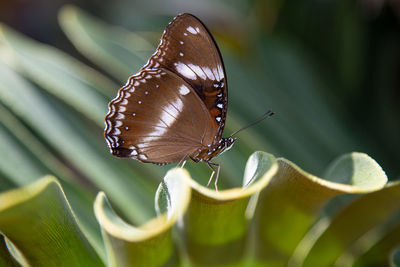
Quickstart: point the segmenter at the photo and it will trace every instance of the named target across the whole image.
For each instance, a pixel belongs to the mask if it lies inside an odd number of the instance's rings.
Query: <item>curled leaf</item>
[[[390,183],[384,188],[378,191],[363,195],[359,197],[343,209],[324,227],[314,233],[318,237],[312,244],[303,262],[303,266],[312,266],[316,263],[328,266],[334,264],[338,259],[340,255],[350,249],[352,244],[373,228],[384,223],[392,216],[396,214],[400,211],[400,207],[398,204],[400,201],[400,183]],[[382,253],[381,257],[387,258],[388,253],[399,240],[397,235],[388,236],[376,249],[382,249],[381,253],[386,252],[386,255]],[[380,257],[372,257],[377,261],[382,260]],[[365,241],[357,247],[365,247]],[[384,249],[385,245],[389,247],[391,243],[391,247]],[[395,228],[393,233],[399,232]],[[373,262],[370,259],[369,263]]]
[[[72,211],[60,185],[54,177],[45,177],[28,186],[13,190],[0,194],[0,227],[2,234],[7,237],[21,254],[26,262],[32,266],[103,266],[102,262],[86,238],[79,225]]]
[[[279,171],[266,189],[261,192],[256,221],[257,225],[257,256],[262,259],[274,259],[284,262],[288,260],[293,252],[317,218],[321,209],[326,202],[336,196],[347,193],[365,193],[380,189],[387,181],[386,175],[375,161],[363,153],[352,153],[339,159],[329,168],[328,175],[332,179],[329,181],[312,175],[304,171],[291,162],[285,159],[278,159]],[[348,181],[347,185],[336,181]],[[304,245],[299,248],[298,254],[305,247]],[[373,182],[365,181],[373,179]],[[297,253],[294,257],[300,257]]]
[[[166,211],[157,217],[138,227],[133,226],[128,224],[117,215],[111,207],[104,193],[99,193],[95,202],[95,212],[97,220],[101,226],[107,253],[108,261],[108,266],[176,266],[178,261],[176,248],[172,239],[172,227],[186,210],[190,199],[190,187],[186,182],[188,173],[181,169],[174,169],[168,172],[157,192],[157,197],[156,202],[159,210]]]
[[[266,187],[277,171],[277,166],[276,159],[270,154],[263,152],[256,152],[251,155],[246,165],[245,174],[243,181],[244,186],[241,188],[236,188],[220,191],[216,191],[203,187],[193,180],[189,181],[193,189],[192,198],[184,222],[184,237],[188,254],[193,263],[200,265],[236,264],[242,261],[246,251],[246,244],[249,227],[249,220],[252,216],[257,199],[258,193]]]

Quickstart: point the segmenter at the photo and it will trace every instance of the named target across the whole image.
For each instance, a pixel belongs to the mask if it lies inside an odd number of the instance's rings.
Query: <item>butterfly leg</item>
[[[178,167],[183,168],[185,165],[186,164],[188,155],[185,155],[179,162],[177,166]]]
[[[207,186],[208,188],[210,184],[215,173],[216,172],[217,172],[216,178],[214,183],[216,191],[218,191],[218,185],[217,187],[218,181],[220,170],[220,164],[214,163],[210,161],[206,161],[208,165],[212,170],[213,171],[207,184]],[[215,170],[215,168],[213,167],[217,167],[217,170]]]

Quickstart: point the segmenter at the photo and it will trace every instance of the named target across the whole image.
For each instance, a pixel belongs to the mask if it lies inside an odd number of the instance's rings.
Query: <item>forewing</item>
[[[217,141],[221,138],[225,124],[227,109],[227,91],[226,76],[222,59],[218,48],[213,38],[205,26],[195,16],[188,14],[183,14],[177,16],[166,28],[161,39],[159,46],[144,68],[166,68],[183,78],[187,83],[191,85],[202,100],[213,120],[214,126],[218,129],[215,138]]]

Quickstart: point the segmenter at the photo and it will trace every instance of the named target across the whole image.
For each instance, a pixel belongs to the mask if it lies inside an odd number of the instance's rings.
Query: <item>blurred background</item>
[[[4,63],[0,73],[3,90],[0,101],[2,143],[0,173],[2,191],[24,184],[47,173],[53,174],[61,179],[72,195],[79,195],[75,203],[87,202],[88,211],[96,191],[105,190],[117,208],[131,221],[140,222],[152,216],[153,195],[164,174],[172,165],[161,167],[132,160],[116,159],[109,154],[103,136],[103,118],[107,111],[107,104],[131,75],[137,72],[154,50],[167,23],[179,13],[188,12],[200,18],[212,32],[222,53],[226,68],[229,91],[229,108],[225,136],[252,121],[268,109],[275,111],[276,115],[240,133],[239,138],[232,149],[214,161],[221,163],[220,188],[240,185],[246,161],[250,154],[259,149],[288,159],[310,173],[321,176],[329,163],[341,154],[354,151],[365,152],[378,162],[392,181],[400,176],[400,2],[377,0],[298,0],[294,1],[274,0],[269,1],[257,0],[240,1],[182,0],[113,1],[15,0],[0,2],[0,19],[3,25],[0,31],[0,58]],[[194,179],[204,182],[208,180],[211,171],[203,164],[188,164]],[[44,107],[43,114],[52,115],[47,119],[30,114]],[[136,210],[134,215],[123,205],[132,205]],[[26,93],[36,94],[24,100]],[[26,86],[26,91],[15,91]]]

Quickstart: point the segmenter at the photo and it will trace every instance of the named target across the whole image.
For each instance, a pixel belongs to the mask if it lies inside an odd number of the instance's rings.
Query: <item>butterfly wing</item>
[[[105,136],[112,154],[116,156],[133,158],[141,161],[162,164],[177,162],[190,155],[202,149],[213,141],[215,133],[213,122],[206,108],[188,83],[174,73],[164,69],[145,69],[130,78],[125,86],[120,89],[117,97],[109,103],[109,111],[105,119],[106,123]]]
[[[201,99],[208,110],[213,120],[214,126],[218,129],[214,139],[217,141],[221,138],[225,124],[227,109],[227,93],[226,76],[222,59],[218,48],[213,38],[201,21],[192,15],[188,14],[183,14],[177,16],[174,20],[169,23],[164,32],[159,45],[156,51],[149,60],[144,68],[152,69],[161,67],[169,70],[177,74],[189,84],[196,92]]]

